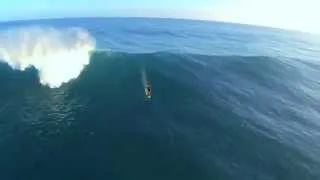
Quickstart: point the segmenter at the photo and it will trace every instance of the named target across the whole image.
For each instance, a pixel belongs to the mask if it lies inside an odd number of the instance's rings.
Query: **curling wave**
[[[72,79],[77,78],[83,69],[90,62],[90,52],[95,49],[95,40],[85,29],[73,28],[59,29],[47,27],[24,27],[22,28],[17,28],[0,31],[0,61],[3,61],[9,64],[12,68],[22,70],[22,71],[31,66],[35,67],[38,70],[39,74],[40,83],[48,86],[52,88],[58,87]]]

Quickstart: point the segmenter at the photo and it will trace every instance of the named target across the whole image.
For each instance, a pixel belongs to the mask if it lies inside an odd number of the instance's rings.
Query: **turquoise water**
[[[2,60],[0,67],[0,178],[5,180],[108,179],[171,180],[184,179],[255,179],[267,180],[276,179],[287,180],[316,179],[320,178],[319,137],[320,64],[318,58],[320,54],[319,37],[313,35],[274,29],[211,22],[159,19],[115,18],[84,18],[77,19],[26,21],[4,23],[0,25],[0,37],[7,43],[0,43],[0,53]],[[81,74],[54,88],[39,82],[45,78],[50,85],[55,79],[47,79],[40,74],[47,74],[47,62],[43,56],[39,59],[45,61],[41,66],[34,60],[32,66],[23,71],[19,69],[24,56],[18,56],[16,47],[22,44],[28,54],[44,52],[58,54],[57,47],[70,48],[72,35],[62,36],[66,28],[83,28],[95,42],[95,47],[90,53],[90,63],[80,70]],[[66,71],[77,66],[79,55],[71,56],[55,56],[55,62],[62,58],[60,65],[54,75],[63,77]],[[153,90],[152,101],[145,101],[144,89],[141,74],[143,70]],[[29,50],[35,47],[27,37],[38,37],[47,37],[51,43],[41,44],[44,49],[35,51]],[[8,56],[4,56],[4,52],[15,52],[15,58],[8,60]],[[27,34],[20,38],[16,38],[21,32]],[[57,43],[49,38],[57,39],[64,37]],[[49,68],[55,69],[50,62]],[[86,37],[80,44],[85,44]],[[63,58],[70,57],[73,61]]]

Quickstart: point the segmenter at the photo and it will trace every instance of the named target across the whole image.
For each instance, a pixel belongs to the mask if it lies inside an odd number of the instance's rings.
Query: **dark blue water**
[[[6,37],[7,43],[0,43],[0,50],[15,48],[10,32],[24,32],[33,27],[61,29],[77,27],[87,30],[96,42],[96,50],[91,53],[90,62],[81,72],[80,76],[55,89],[39,84],[39,68],[31,67],[21,71],[10,67],[3,53],[0,68],[0,180],[88,180],[102,179],[117,180],[153,180],[238,179],[285,180],[320,179],[320,61],[320,43],[318,36],[296,32],[240,25],[211,22],[159,19],[109,18],[76,19],[27,21],[1,23],[0,28],[0,38]],[[141,71],[145,71],[153,91],[152,101],[146,100],[141,79]],[[72,68],[62,61],[60,69]]]

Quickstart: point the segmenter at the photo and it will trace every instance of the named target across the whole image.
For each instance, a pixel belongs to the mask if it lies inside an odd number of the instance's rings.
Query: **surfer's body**
[[[148,83],[145,88],[145,91],[146,97],[150,99],[152,95],[151,87]]]
[[[145,98],[148,100],[150,100],[152,96],[152,90],[151,86],[150,81],[149,81],[147,76],[145,67],[143,66],[141,70],[141,78],[145,93]]]

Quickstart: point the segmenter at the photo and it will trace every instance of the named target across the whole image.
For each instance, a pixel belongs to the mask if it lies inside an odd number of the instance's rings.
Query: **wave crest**
[[[95,40],[86,30],[78,28],[73,28],[59,29],[47,27],[23,27],[21,28],[17,28],[0,31],[0,60],[5,62],[15,69],[24,70],[28,67],[33,66],[39,71],[39,78],[41,84],[54,88],[79,76],[85,65],[89,64],[90,58],[90,52],[95,49]]]

